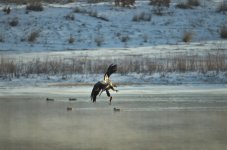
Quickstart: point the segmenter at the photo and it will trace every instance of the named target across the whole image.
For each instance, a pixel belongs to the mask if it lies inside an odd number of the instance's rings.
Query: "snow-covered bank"
[[[185,84],[227,84],[227,73],[225,72],[218,72],[220,73],[213,72],[209,72],[205,74],[197,72],[189,72],[185,73],[165,73],[143,74],[134,74],[136,73],[123,75],[117,74],[113,74],[111,77],[112,81],[115,83],[119,86],[138,84],[162,84],[166,85]],[[12,87],[30,87],[39,86],[43,87],[50,86],[78,86],[84,85],[84,86],[88,85],[90,86],[98,81],[100,81],[104,78],[102,74],[92,74],[94,75],[89,74],[87,75],[75,74],[73,75],[64,76],[60,75],[51,76],[45,75],[29,75],[28,77],[12,78],[8,78],[6,79],[0,78],[0,88],[5,89],[3,88]]]

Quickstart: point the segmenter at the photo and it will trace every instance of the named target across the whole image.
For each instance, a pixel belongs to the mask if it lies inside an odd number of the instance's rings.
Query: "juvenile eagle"
[[[110,97],[110,105],[112,100],[112,95],[111,97],[109,90],[112,89],[112,90],[117,92],[119,90],[117,90],[113,88],[117,86],[111,82],[110,77],[111,74],[116,72],[117,70],[117,65],[115,64],[111,64],[108,68],[104,76],[104,80],[102,81],[100,81],[95,84],[91,93],[91,100],[94,102],[96,102],[96,98],[99,93],[99,97],[103,91],[106,91],[107,96]]]

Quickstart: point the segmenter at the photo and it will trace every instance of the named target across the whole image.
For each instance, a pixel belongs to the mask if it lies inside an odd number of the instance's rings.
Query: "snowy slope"
[[[220,27],[227,24],[227,18],[225,14],[215,12],[220,1],[214,0],[216,1],[206,1],[200,6],[193,9],[179,9],[174,6],[178,3],[171,3],[171,7],[164,11],[164,15],[161,16],[154,14],[152,6],[148,5],[149,1],[137,1],[134,7],[128,8],[115,7],[111,2],[94,4],[88,4],[83,2],[79,2],[62,5],[58,4],[44,4],[44,11],[38,12],[31,11],[26,13],[25,5],[16,6],[12,5],[12,12],[7,16],[2,10],[0,13],[0,35],[4,41],[0,43],[0,51],[54,51],[77,50],[89,49],[112,48],[130,48],[147,47],[163,45],[183,45],[182,38],[184,32],[191,32],[193,35],[192,42],[203,44],[208,42],[217,43],[224,43],[223,47],[227,47],[226,41],[221,40],[219,33]],[[136,15],[140,15],[141,13],[150,14],[151,16],[151,21],[142,21],[136,22],[131,19]],[[39,35],[36,41],[30,43],[27,39],[29,35],[35,31],[39,32]],[[16,18],[18,19],[18,25],[13,27],[9,25],[9,22]],[[68,40],[71,35],[76,41],[70,44]],[[74,20],[66,19],[69,15],[74,16]],[[74,12],[75,8],[79,9],[82,12],[78,13]],[[92,17],[89,13],[93,13],[97,17]],[[97,18],[100,17],[107,19],[107,21]],[[97,41],[101,42],[100,46],[97,45]],[[0,10],[5,6],[2,4]]]

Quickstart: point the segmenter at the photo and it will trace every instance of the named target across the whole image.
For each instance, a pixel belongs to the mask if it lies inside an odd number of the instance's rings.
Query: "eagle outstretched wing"
[[[116,64],[112,64],[108,67],[107,71],[104,76],[104,81],[110,80],[109,79],[109,78],[111,74],[116,72],[117,70],[117,65]]]

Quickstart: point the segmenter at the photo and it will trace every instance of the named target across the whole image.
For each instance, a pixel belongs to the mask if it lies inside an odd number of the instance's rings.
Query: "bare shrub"
[[[192,6],[191,6],[186,3],[180,2],[182,3],[178,3],[176,6],[177,8],[184,9],[192,9]]]
[[[34,31],[30,33],[28,37],[28,41],[31,42],[35,42],[39,36],[40,31]]]
[[[91,11],[87,13],[90,15],[88,16],[95,17],[96,17],[97,19],[98,15],[97,11]]]
[[[145,33],[143,36],[142,34],[143,42],[147,43],[145,42],[148,42],[148,37]]]
[[[13,18],[13,19],[9,21],[9,25],[13,27],[17,26],[19,22],[17,17]]]
[[[4,42],[4,38],[0,33],[0,42]]]
[[[193,36],[192,32],[185,32],[183,36],[183,40],[182,38],[183,42],[187,42],[187,43],[191,41],[192,39],[192,34]]]
[[[5,11],[5,14],[10,14],[11,10],[11,8],[9,7],[4,7],[3,10],[4,13]]]
[[[85,10],[80,7],[75,7],[74,9],[74,13],[80,13],[87,12]]]
[[[75,38],[71,35],[70,36],[68,39],[68,43],[71,44],[75,42]]]
[[[73,13],[70,13],[66,15],[65,18],[67,20],[71,20],[71,21],[75,20],[75,17]]]
[[[171,0],[150,0],[150,3],[148,4],[160,7],[161,6],[169,7],[170,5]]]
[[[35,11],[43,11],[44,8],[43,7],[41,2],[32,2],[28,4],[27,3],[26,10]]]
[[[222,26],[220,30],[220,34],[221,38],[226,39],[227,39],[227,26]]]
[[[125,43],[129,41],[130,37],[127,35],[122,35],[120,38],[121,42]]]
[[[222,12],[223,13],[227,12],[227,2],[224,2],[218,6],[217,11],[218,12]]]
[[[199,0],[188,0],[187,3],[188,5],[193,6],[200,6],[200,4]]]
[[[192,9],[194,7],[200,6],[200,4],[199,0],[189,0],[185,3],[186,2],[181,2],[176,5],[177,8],[184,9]]]
[[[94,40],[97,46],[101,46],[104,41],[104,38],[101,36],[97,36],[97,38],[96,36]]]
[[[141,21],[151,21],[151,15],[152,14],[143,12],[139,14],[138,14],[134,16],[133,15],[132,21],[138,22]]]
[[[169,0],[150,0],[150,3],[148,4],[153,5],[155,13],[158,15],[162,15],[163,13],[163,11],[165,7],[169,7],[170,6],[170,2],[172,1]]]

